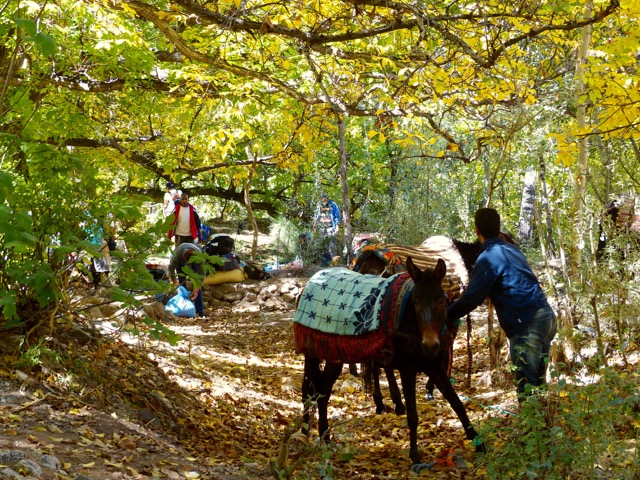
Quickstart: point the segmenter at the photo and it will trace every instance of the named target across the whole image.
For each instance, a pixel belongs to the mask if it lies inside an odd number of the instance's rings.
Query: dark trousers
[[[194,243],[194,239],[190,236],[187,236],[175,235],[175,247],[177,248],[180,244],[185,243]]]

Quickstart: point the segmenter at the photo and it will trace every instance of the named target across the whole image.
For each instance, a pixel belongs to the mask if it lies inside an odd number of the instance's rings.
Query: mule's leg
[[[395,406],[395,413],[398,415],[403,415],[406,411],[398,385],[395,376],[394,370],[391,368],[385,368],[384,370],[386,375],[390,391],[390,395]]]
[[[328,404],[332,391],[333,386],[335,382],[341,374],[343,363],[332,363],[326,362],[320,381],[319,396],[317,400],[318,412],[318,429],[320,437],[326,442],[331,442],[328,433],[328,421],[327,417],[328,413]]]
[[[307,435],[310,428],[310,414],[312,407],[312,402],[317,401],[317,397],[321,383],[320,360],[316,358],[305,355],[304,368],[304,374],[302,386],[303,418],[302,432]]]
[[[453,359],[453,346],[454,338],[445,338],[443,341],[443,347],[437,358],[440,359],[441,363],[450,382]],[[429,402],[434,400],[433,394],[435,383],[430,375],[426,385],[426,398]]]
[[[417,445],[417,434],[418,418],[416,402],[416,376],[417,372],[411,368],[404,368],[400,370],[403,393],[405,398],[407,419],[410,433],[410,450],[409,455],[414,464],[421,463]]]
[[[455,390],[451,384],[447,375],[443,368],[439,368],[437,362],[427,369],[430,378],[435,384],[457,415],[463,426],[466,436],[470,440],[477,438],[477,433],[471,423],[464,406]],[[477,452],[484,452],[485,448],[484,444],[479,444],[475,447]]]
[[[373,399],[376,406],[376,414],[382,414],[385,410],[383,399],[381,391],[379,377],[380,379],[380,368],[374,364],[372,364],[367,368],[371,368],[371,374],[373,381]]]

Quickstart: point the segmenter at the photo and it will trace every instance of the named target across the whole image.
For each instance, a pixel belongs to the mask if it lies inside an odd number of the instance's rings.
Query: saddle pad
[[[380,329],[359,335],[339,335],[321,332],[298,323],[293,324],[295,348],[296,353],[301,353],[323,360],[346,363],[361,363],[375,360],[380,362],[384,365],[388,365],[393,356],[393,339],[399,323],[411,294],[413,282],[407,273],[393,276],[381,301]]]
[[[344,268],[334,268],[319,271],[308,282],[303,292],[294,318],[294,322],[321,332],[342,335],[360,335],[376,330],[379,325],[382,298],[394,277],[386,279],[371,275],[362,275]]]

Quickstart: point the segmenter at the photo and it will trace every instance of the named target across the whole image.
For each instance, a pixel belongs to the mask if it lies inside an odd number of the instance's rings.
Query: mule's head
[[[428,357],[436,356],[440,347],[440,334],[447,316],[447,297],[442,286],[442,281],[446,274],[446,265],[443,259],[439,259],[434,270],[428,269],[423,271],[414,264],[411,257],[408,257],[406,263],[407,270],[414,282],[412,297],[413,307],[415,311],[417,326],[421,339],[422,349]]]

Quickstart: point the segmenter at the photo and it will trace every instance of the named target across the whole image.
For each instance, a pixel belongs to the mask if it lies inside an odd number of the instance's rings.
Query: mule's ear
[[[435,268],[434,273],[438,281],[442,281],[444,278],[446,274],[446,265],[445,261],[441,258],[439,258],[437,264]]]
[[[414,280],[414,282],[418,280],[419,277],[421,272],[418,268],[413,262],[412,258],[409,256],[406,261],[406,267],[407,271],[412,279]]]

